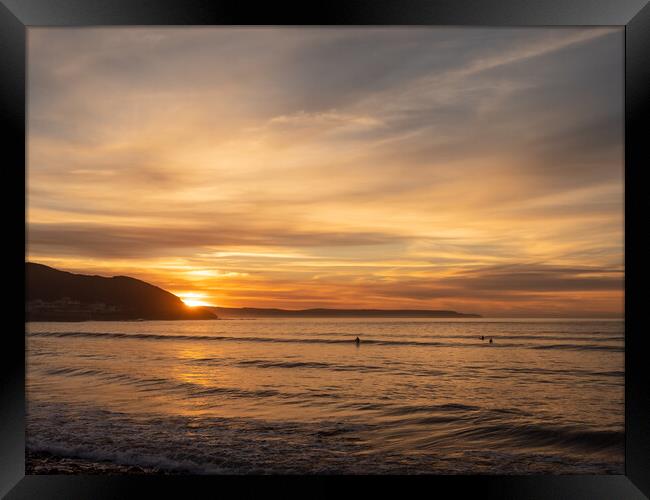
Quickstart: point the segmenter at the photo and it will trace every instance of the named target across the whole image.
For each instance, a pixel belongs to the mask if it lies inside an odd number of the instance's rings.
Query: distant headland
[[[278,318],[481,318],[479,314],[467,314],[449,310],[422,310],[400,309],[396,310],[382,309],[336,309],[320,308],[297,310],[291,310],[267,308],[235,308],[213,307],[211,309],[222,319]]]

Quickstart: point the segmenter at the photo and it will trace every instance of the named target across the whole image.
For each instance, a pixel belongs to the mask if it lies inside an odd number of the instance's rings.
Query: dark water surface
[[[581,320],[281,319],[244,321],[29,323],[27,338],[27,449],[70,457],[196,473],[415,473],[574,474],[623,473],[624,431],[624,321]],[[358,348],[353,341],[357,335],[362,341]]]

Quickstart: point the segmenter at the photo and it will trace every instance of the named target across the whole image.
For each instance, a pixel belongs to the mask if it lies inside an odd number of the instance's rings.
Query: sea
[[[123,465],[133,465],[184,474],[624,474],[624,322],[620,320],[556,319],[260,319],[250,320],[27,323],[26,447],[31,452]]]

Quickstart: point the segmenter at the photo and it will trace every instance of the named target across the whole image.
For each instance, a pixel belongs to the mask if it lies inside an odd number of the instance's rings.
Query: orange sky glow
[[[302,308],[307,307],[449,309],[492,316],[623,317],[623,33],[622,29],[335,28],[29,28],[28,33],[28,135],[27,202],[28,260],[73,272],[133,276],[174,292],[191,305]]]

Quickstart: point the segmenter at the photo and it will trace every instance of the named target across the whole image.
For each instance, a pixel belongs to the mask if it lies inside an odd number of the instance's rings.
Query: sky
[[[177,294],[189,304],[298,309],[309,307],[447,309],[491,316],[622,317],[624,294],[623,30],[619,28],[248,28],[194,27],[190,28],[28,28],[28,66],[27,259],[71,272],[137,277]]]

